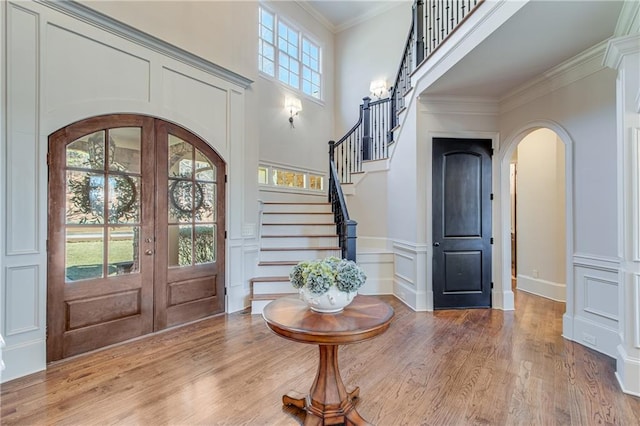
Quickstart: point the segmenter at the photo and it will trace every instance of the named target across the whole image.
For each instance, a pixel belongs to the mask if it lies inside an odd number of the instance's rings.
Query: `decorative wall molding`
[[[614,33],[616,37],[627,35],[636,32],[640,31],[640,2],[634,1],[625,1],[622,8]]]
[[[595,315],[617,322],[619,321],[618,312],[611,312],[606,310],[606,304],[601,297],[603,292],[596,287],[609,286],[614,288],[610,291],[606,292],[606,294],[615,294],[617,299],[618,286],[618,282],[597,277],[584,274],[583,276],[584,292],[583,311]],[[612,307],[617,310],[617,300],[615,300]]]
[[[497,99],[480,97],[446,96],[432,96],[426,95],[419,98],[421,106],[421,113],[454,115],[495,116],[500,113],[499,104]]]
[[[576,266],[616,273],[617,275],[620,265],[620,259],[580,253],[573,254],[573,265]]]
[[[640,262],[640,177],[640,128],[631,129],[632,135],[630,147],[631,153],[631,202],[632,217],[631,224],[632,231],[630,236],[632,239],[631,243],[633,247],[633,261]]]
[[[173,45],[105,15],[77,2],[65,0],[61,1],[43,0],[34,0],[37,2],[84,22],[118,36],[173,59],[209,73],[246,89],[253,81],[243,76]]]
[[[500,113],[504,113],[526,104],[538,98],[575,82],[603,69],[602,59],[606,46],[606,41],[598,44],[589,49],[543,73],[538,77],[523,85],[511,91],[500,99]]]
[[[4,303],[3,309],[5,313],[4,336],[9,337],[29,332],[40,330],[40,294],[39,290],[40,274],[38,265],[26,265],[24,266],[11,266],[6,268],[5,273],[5,292],[0,299]]]
[[[636,302],[634,306],[634,312],[631,313],[633,320],[633,324],[635,324],[634,340],[633,343],[636,348],[640,349],[640,301],[640,282],[640,275],[636,274],[633,276],[632,289],[632,300],[635,300]]]
[[[607,46],[603,61],[603,65],[616,70],[619,68],[625,55],[627,55],[640,52],[640,33],[638,34],[633,34],[609,40]]]
[[[38,141],[40,130],[40,73],[40,17],[37,13],[20,7],[14,4],[7,4],[7,33],[6,64],[7,81],[6,100],[7,104],[6,127],[6,217],[6,256],[33,254],[39,254],[40,229],[39,220],[40,203],[38,198],[40,175],[40,153]]]

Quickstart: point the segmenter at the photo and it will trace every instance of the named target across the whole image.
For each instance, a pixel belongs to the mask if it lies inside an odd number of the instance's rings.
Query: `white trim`
[[[634,312],[631,313],[634,321],[635,327],[635,332],[633,337],[633,341],[634,347],[640,349],[640,307],[638,304],[640,300],[640,275],[634,274],[634,279],[632,283],[632,300],[635,300],[637,302],[634,307]]]
[[[607,42],[604,41],[584,51],[572,58],[558,65],[543,73],[538,77],[512,90],[500,99],[500,112],[505,113],[530,102],[537,98],[569,85],[598,71],[603,69],[602,58]]]
[[[624,1],[623,4],[614,33],[616,37],[627,35],[636,32],[640,29],[640,2],[634,1]]]
[[[632,358],[628,355],[623,345],[621,344],[617,346],[617,353],[616,360],[617,362],[615,376],[621,389],[624,393],[640,397],[640,360]]]
[[[557,283],[521,274],[518,274],[517,279],[517,288],[519,291],[523,291],[556,301],[563,302],[566,300],[566,283]]]
[[[607,272],[612,272],[617,274],[620,266],[620,259],[581,253],[575,253],[572,257],[574,266],[580,266]]]
[[[631,224],[633,237],[631,241],[633,247],[632,256],[633,256],[632,260],[636,262],[640,262],[640,177],[640,128],[636,128],[631,130],[632,136],[630,145],[631,157],[631,213],[632,217]]]
[[[81,21],[137,44],[143,47],[190,66],[204,71],[246,89],[254,82],[243,76],[173,45],[112,18],[75,1],[35,0],[36,2]]]
[[[634,34],[609,40],[603,61],[603,65],[613,69],[618,70],[621,64],[623,59],[626,55],[638,52],[640,49],[640,34]]]
[[[501,201],[510,199],[510,178],[509,169],[511,158],[519,143],[532,131],[542,128],[547,128],[555,132],[558,137],[563,141],[565,149],[565,225],[566,233],[565,242],[566,263],[565,267],[566,275],[566,311],[563,318],[563,336],[573,336],[573,322],[575,301],[574,286],[574,270],[573,265],[569,260],[573,255],[574,230],[573,181],[573,147],[574,143],[568,132],[559,124],[550,120],[537,120],[526,124],[506,138],[504,147],[497,159],[498,171],[500,182],[496,183],[495,193],[499,194],[498,199],[500,211],[499,232],[500,238],[496,238],[498,246],[493,250],[500,251],[502,259],[502,271],[498,285],[507,296],[514,297],[511,288],[511,281],[510,218],[510,203]]]
[[[444,96],[431,96],[427,94],[419,97],[419,102],[423,107],[420,113],[437,114],[457,114],[475,116],[495,116],[500,113],[498,99],[484,97]],[[431,109],[428,107],[435,107]]]

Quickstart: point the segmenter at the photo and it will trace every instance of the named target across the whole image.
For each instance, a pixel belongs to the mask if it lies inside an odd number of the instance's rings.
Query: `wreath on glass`
[[[181,215],[190,216],[201,209],[205,200],[204,191],[200,183],[196,181],[186,180],[174,180],[169,187],[169,197],[171,204]]]

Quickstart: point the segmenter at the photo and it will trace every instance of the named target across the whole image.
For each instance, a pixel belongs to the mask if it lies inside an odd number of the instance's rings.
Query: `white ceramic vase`
[[[308,304],[311,310],[321,313],[334,313],[342,311],[345,306],[349,305],[357,294],[357,291],[351,292],[345,292],[341,291],[335,286],[331,286],[327,292],[321,295],[317,295],[311,292],[304,287],[299,289],[300,298]]]

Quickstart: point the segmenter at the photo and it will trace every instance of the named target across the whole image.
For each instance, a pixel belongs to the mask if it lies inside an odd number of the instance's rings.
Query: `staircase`
[[[299,292],[289,283],[289,273],[292,267],[302,260],[312,260],[332,256],[341,257],[341,250],[339,246],[334,217],[329,203],[303,203],[265,202],[263,206],[261,229],[261,243],[257,273],[260,276],[250,279],[252,314],[260,314],[267,303],[277,298]]]

